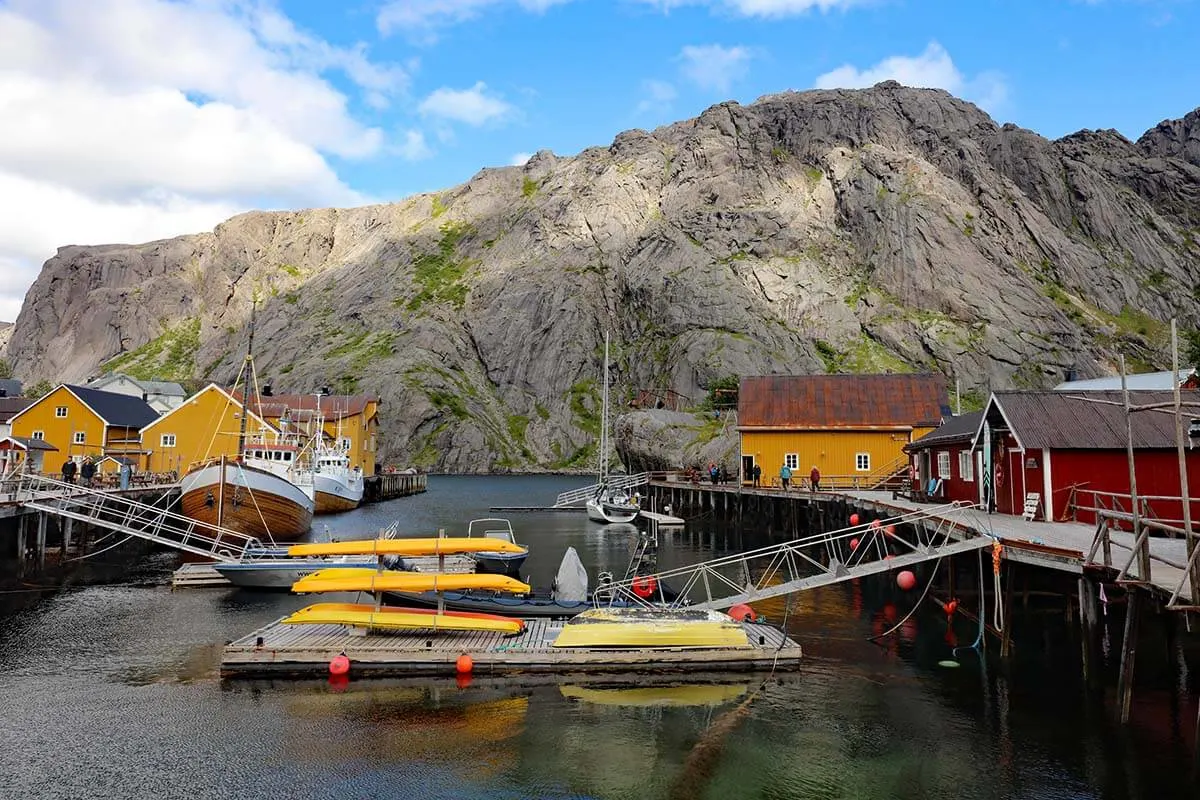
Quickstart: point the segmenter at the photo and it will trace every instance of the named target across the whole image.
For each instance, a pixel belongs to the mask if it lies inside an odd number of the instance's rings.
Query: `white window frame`
[[[172,433],[164,433],[160,435],[160,448],[176,448],[176,435]]]
[[[343,449],[348,451],[353,448],[353,440],[350,438],[344,437],[339,440],[338,447],[339,449]]]
[[[55,418],[64,418],[68,417],[68,406],[59,406],[55,408]]]
[[[969,450],[963,450],[958,452],[959,460],[959,465],[960,479],[965,482],[974,482],[974,467],[973,452]]]
[[[73,444],[86,444],[86,431],[76,431],[73,435]]]
[[[784,453],[784,465],[788,467],[791,470],[795,471],[799,469],[799,460],[798,453]]]
[[[937,459],[937,477],[944,480],[951,479],[952,475],[951,457],[949,451],[937,451],[936,455]]]
[[[871,454],[868,452],[859,452],[855,454],[855,468],[857,472],[870,472],[871,466]]]
[[[41,441],[45,438],[43,430],[35,430],[31,432],[31,437],[33,440],[37,440]]]

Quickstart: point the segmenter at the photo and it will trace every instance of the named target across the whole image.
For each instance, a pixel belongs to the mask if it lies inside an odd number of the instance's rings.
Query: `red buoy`
[[[910,570],[905,570],[897,574],[896,581],[900,589],[907,591],[913,589],[916,583],[915,575]]]
[[[957,599],[952,599],[943,605],[943,609],[948,617],[953,616],[956,610],[957,606]]]
[[[333,676],[340,676],[347,675],[350,669],[350,661],[345,654],[340,654],[332,659],[329,664],[329,673]]]
[[[886,534],[891,537],[894,537],[896,533],[896,529],[895,525],[888,525],[885,529]]]
[[[854,513],[849,516],[849,522],[851,526],[858,526],[860,518],[858,514]]]
[[[458,674],[470,674],[473,669],[473,660],[470,655],[463,653],[465,654],[460,655],[456,661],[456,670]]]
[[[850,541],[850,546],[852,550],[856,550],[859,545],[859,538],[852,538]]]
[[[729,616],[738,621],[755,621],[757,617],[753,609],[748,604],[736,604],[730,608],[728,612]]]

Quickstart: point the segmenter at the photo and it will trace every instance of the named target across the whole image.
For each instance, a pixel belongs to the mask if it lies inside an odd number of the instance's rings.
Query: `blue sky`
[[[1083,128],[1114,127],[1129,137],[1200,106],[1200,0],[970,0],[613,0],[56,0],[0,0],[0,191],[0,320],[12,320],[42,263],[58,245],[140,241],[206,230],[240,210],[386,202],[460,183],[485,166],[507,165],[545,147],[563,156],[608,143],[621,130],[656,126],[697,115],[712,104],[731,99],[747,104],[763,94],[828,86],[865,86],[890,77],[911,85],[943,87],[982,106],[999,121],[1011,121],[1053,138]]]

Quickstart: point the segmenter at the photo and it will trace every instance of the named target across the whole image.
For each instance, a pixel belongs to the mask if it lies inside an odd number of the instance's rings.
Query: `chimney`
[[[267,383],[262,386],[261,394],[265,397],[269,397],[272,396],[272,387],[270,383]]]
[[[1072,382],[1077,380],[1077,371],[1074,367],[1070,367],[1065,370],[1064,375],[1064,381],[1068,382]]]

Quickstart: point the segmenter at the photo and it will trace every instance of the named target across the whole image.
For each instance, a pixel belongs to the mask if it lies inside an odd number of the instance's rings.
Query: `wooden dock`
[[[469,633],[432,632],[370,633],[344,625],[285,625],[280,619],[225,646],[220,667],[223,677],[304,676],[327,676],[329,661],[343,652],[351,660],[351,675],[455,675],[458,656],[470,654],[475,676],[518,673],[657,672],[797,670],[801,656],[801,646],[773,626],[744,622],[751,648],[691,648],[608,650],[581,648],[555,648],[551,646],[565,622],[561,620],[529,619],[525,632],[512,636],[489,632]]]

